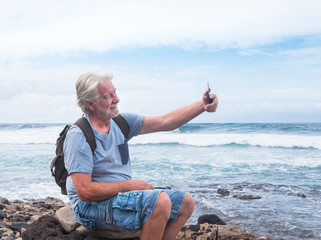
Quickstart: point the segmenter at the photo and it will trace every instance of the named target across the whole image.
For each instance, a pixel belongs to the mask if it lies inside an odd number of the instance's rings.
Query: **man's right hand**
[[[154,186],[149,183],[145,181],[139,180],[128,180],[129,186],[130,191],[141,190],[154,190],[155,188]]]

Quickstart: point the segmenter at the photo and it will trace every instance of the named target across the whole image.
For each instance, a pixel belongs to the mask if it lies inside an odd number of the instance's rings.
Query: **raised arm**
[[[207,103],[207,96],[205,91],[201,100],[191,105],[172,111],[167,114],[159,116],[146,116],[142,128],[139,134],[143,134],[162,131],[168,131],[173,130],[183,125],[196,117],[205,111],[210,112],[215,112],[217,108],[218,104],[218,100],[216,94],[211,94],[210,97],[214,101],[210,104]]]

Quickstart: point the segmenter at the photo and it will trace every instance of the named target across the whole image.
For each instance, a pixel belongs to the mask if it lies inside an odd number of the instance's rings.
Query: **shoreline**
[[[51,197],[36,200],[32,199],[24,201],[18,200],[10,201],[5,198],[0,196],[0,240],[8,240],[49,239],[66,239],[70,240],[74,239],[81,240],[81,239],[92,240],[105,239],[103,238],[88,237],[75,232],[69,233],[65,232],[55,215],[57,210],[68,205],[60,199],[58,199]],[[243,239],[254,239],[277,240],[257,233],[247,231],[239,226],[231,225],[220,225],[224,223],[221,219],[214,215],[215,220],[217,224],[214,224],[207,214],[198,218],[199,220],[203,217],[203,220],[195,225],[187,224],[180,232],[176,239],[179,240],[187,240],[191,239],[200,240],[204,239],[208,240],[215,239],[217,235],[219,239],[228,239],[232,240]],[[45,236],[40,234],[51,234],[51,237]],[[45,228],[40,224],[46,224]],[[31,237],[36,235],[36,238]]]

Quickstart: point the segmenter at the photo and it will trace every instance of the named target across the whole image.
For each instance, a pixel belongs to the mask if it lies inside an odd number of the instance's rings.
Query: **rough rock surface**
[[[85,235],[81,232],[77,231],[72,231],[68,233],[57,219],[56,214],[57,211],[66,205],[60,200],[52,198],[48,198],[40,200],[18,201],[9,202],[7,199],[0,197],[0,240],[12,240],[16,239],[21,240],[59,240],[63,239],[68,240],[95,240],[110,239]],[[215,215],[204,215],[199,218],[197,225],[186,225],[182,230],[177,237],[177,240],[213,240],[217,239],[221,240],[260,239],[272,240],[272,238],[265,237],[255,233],[250,233],[237,226],[229,225],[223,225],[226,223]],[[130,240],[139,240],[139,236],[134,238]]]
[[[63,201],[53,198],[49,198],[38,200],[29,200],[25,202],[17,200],[10,202],[5,198],[0,197],[0,239],[3,240],[22,239],[21,236],[29,227],[32,223],[36,221],[42,216],[46,215],[50,216],[54,216],[56,211],[65,205]]]
[[[192,225],[187,225],[183,228],[179,234],[176,239],[179,240],[253,240],[257,239],[264,240],[274,240],[271,238],[262,236],[256,233],[251,232],[247,232],[243,229],[237,226],[231,225],[220,225],[204,223],[200,225],[199,224],[199,228],[195,230],[195,226],[191,228]]]

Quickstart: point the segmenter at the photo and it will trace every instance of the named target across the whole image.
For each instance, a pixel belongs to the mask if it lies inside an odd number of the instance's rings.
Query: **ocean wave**
[[[185,145],[199,147],[226,146],[249,147],[270,147],[283,148],[306,149],[321,149],[321,136],[319,135],[274,133],[250,132],[240,132],[234,131],[218,132],[213,130],[205,132],[181,132],[179,129],[171,132],[165,132],[142,135],[135,137],[129,141],[129,145],[168,144],[172,144]],[[65,125],[63,124],[36,124],[1,124],[0,131],[0,144],[55,144],[60,132],[61,132]],[[209,127],[209,124],[201,124],[197,127]]]
[[[58,125],[60,126],[40,127],[30,127],[32,126],[24,127],[20,125],[14,128],[6,127],[8,128],[3,128],[0,132],[0,144],[55,144],[60,132],[62,131],[63,127],[63,126]]]
[[[290,135],[274,134],[236,134],[238,133],[230,134],[196,134],[164,133],[156,133],[158,134],[143,135],[132,139],[128,144],[135,145],[158,144],[175,144],[195,146],[201,147],[222,146],[232,145],[239,146],[250,147],[248,146],[265,147],[295,148],[298,149],[321,149],[321,136]]]

